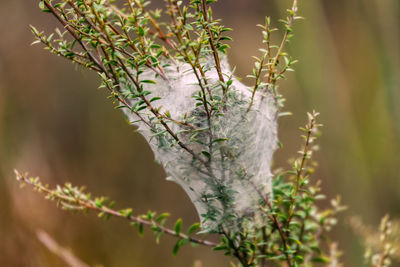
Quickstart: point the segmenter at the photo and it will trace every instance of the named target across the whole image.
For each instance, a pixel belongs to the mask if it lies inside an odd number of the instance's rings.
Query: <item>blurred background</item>
[[[48,33],[58,25],[51,15],[39,12],[38,1],[0,0],[0,7],[0,266],[65,266],[63,262],[47,250],[38,240],[35,233],[39,229],[45,230],[62,245],[69,248],[84,261],[92,265],[117,266],[191,266],[200,259],[204,266],[229,266],[229,261],[220,253],[212,253],[209,248],[185,246],[177,258],[171,255],[174,238],[165,237],[157,246],[149,230],[141,238],[128,223],[117,219],[102,222],[93,215],[72,214],[62,211],[28,188],[19,189],[13,174],[14,167],[40,177],[44,182],[54,185],[69,181],[78,185],[84,185],[95,195],[106,195],[115,200],[119,208],[134,207],[134,213],[143,213],[149,209],[161,212],[170,211],[173,220],[182,217],[187,225],[197,220],[195,211],[185,194],[176,184],[165,181],[163,169],[154,162],[152,154],[142,137],[127,124],[121,112],[113,109],[105,91],[97,89],[99,82],[96,74],[78,69],[64,59],[53,56],[39,46],[29,46],[33,39],[28,26],[32,24]],[[320,123],[324,124],[320,150],[316,155],[320,165],[313,179],[322,179],[323,190],[331,199],[339,193],[349,210],[340,216],[339,223],[332,236],[339,241],[345,266],[362,266],[363,251],[359,241],[346,222],[349,215],[360,215],[367,224],[377,225],[384,214],[389,213],[394,217],[400,217],[400,4],[399,0],[308,0],[299,2],[300,14],[306,18],[294,24],[295,36],[289,47],[291,55],[299,60],[295,73],[290,73],[280,89],[287,99],[286,110],[294,112],[293,116],[280,119],[280,138],[285,146],[276,153],[274,166],[288,168],[288,159],[295,156],[301,142],[299,126],[306,124],[306,112],[315,109],[321,113]],[[237,66],[237,76],[244,77],[252,70],[253,62],[252,55],[258,55],[258,48],[262,47],[261,34],[256,24],[263,24],[265,14],[273,17],[274,26],[290,5],[289,0],[220,0],[215,6],[215,17],[222,18],[225,25],[233,28],[230,56],[230,64]],[[153,2],[160,7],[162,0]]]

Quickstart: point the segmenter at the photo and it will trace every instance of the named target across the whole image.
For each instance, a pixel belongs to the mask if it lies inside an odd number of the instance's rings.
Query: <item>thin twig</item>
[[[291,11],[292,12],[289,18],[288,22],[286,26],[286,30],[283,37],[276,54],[269,66],[269,72],[267,78],[267,85],[266,90],[270,89],[272,88],[269,88],[271,83],[275,84],[276,80],[275,81],[274,76],[275,68],[278,62],[286,44],[290,33],[291,32],[290,28],[295,20],[298,9],[297,4],[298,0],[293,0]],[[274,92],[275,97],[276,96],[276,92]]]
[[[307,126],[307,134],[305,142],[303,151],[301,153],[303,154],[300,165],[297,169],[296,171],[296,175],[295,190],[292,196],[291,197],[291,201],[289,209],[288,218],[286,225],[286,228],[288,228],[290,223],[293,216],[294,209],[295,203],[295,199],[298,194],[301,182],[303,177],[303,173],[305,165],[306,160],[309,158],[309,148],[312,138],[312,134],[314,130],[315,124],[315,117],[319,114],[314,112]]]
[[[107,214],[111,216],[120,218],[124,219],[151,227],[155,226],[162,232],[182,239],[186,239],[194,243],[209,246],[217,246],[218,244],[214,242],[200,239],[189,236],[182,233],[177,234],[175,231],[157,223],[157,222],[148,220],[138,217],[131,215],[125,216],[120,212],[112,209],[104,205],[99,205],[85,194],[81,192],[77,194],[76,191],[73,196],[61,195],[56,190],[52,190],[43,185],[35,179],[28,178],[26,174],[22,174],[15,170],[15,173],[17,180],[24,184],[27,184],[34,187],[37,191],[46,194],[47,196],[55,198],[57,200],[66,202],[76,206],[81,207],[101,213]]]

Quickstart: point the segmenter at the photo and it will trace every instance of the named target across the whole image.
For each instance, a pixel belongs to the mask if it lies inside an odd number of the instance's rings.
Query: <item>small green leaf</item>
[[[156,237],[156,243],[159,244],[160,242],[161,237],[163,236],[163,232],[161,232],[157,234]]]
[[[219,245],[221,246],[214,247],[213,250],[215,251],[224,250],[228,250],[229,248],[228,247],[224,245]]]
[[[176,256],[181,246],[180,247],[179,241],[174,245],[172,253],[175,257]]]
[[[149,101],[151,102],[156,101],[161,99],[161,97],[154,97]]]
[[[220,31],[222,32],[220,33],[228,31],[232,31],[232,29],[230,28],[224,28]]]
[[[139,82],[143,83],[156,84],[156,82],[152,80],[142,80]]]
[[[211,154],[210,153],[206,151],[204,151],[200,152],[208,158],[211,158]]]
[[[163,134],[167,132],[167,130],[163,130],[159,132],[152,135],[150,136],[153,137],[158,136]]]
[[[120,109],[125,108],[128,106],[124,105],[119,105],[114,108],[116,109]]]
[[[143,28],[139,26],[138,29],[138,33],[140,36],[144,36],[144,32],[145,33]]]
[[[184,25],[184,28],[190,31],[193,31],[193,27],[189,24],[185,24],[187,25]]]
[[[322,256],[320,257],[316,257],[312,259],[312,262],[321,263],[329,263],[330,261],[330,259],[326,257]]]
[[[102,208],[103,204],[103,200],[99,198],[97,198],[96,197],[95,202],[96,207],[101,208]]]
[[[143,236],[144,232],[144,225],[141,223],[139,223],[138,230],[140,236]]]
[[[213,142],[221,142],[229,140],[228,138],[216,138],[218,139],[214,139]]]
[[[173,249],[173,255],[176,256],[180,248],[189,242],[189,239],[179,239],[176,243]]]
[[[159,215],[155,220],[157,222],[159,222],[170,216],[170,214],[168,213],[163,213]]]
[[[200,228],[200,223],[195,223],[193,224],[189,227],[187,231],[187,235],[191,235],[192,234]]]
[[[132,214],[132,209],[130,208],[122,210],[120,212],[121,215],[127,218],[129,218]]]
[[[174,231],[175,229],[175,233],[178,237],[180,235],[182,226],[182,219],[178,219],[175,224]]]
[[[225,40],[232,41],[232,38],[227,36],[223,36],[219,39],[221,40]]]

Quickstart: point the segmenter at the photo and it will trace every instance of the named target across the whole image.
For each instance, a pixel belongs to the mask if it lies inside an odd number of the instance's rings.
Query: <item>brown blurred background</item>
[[[27,25],[32,24],[48,32],[58,25],[50,15],[39,12],[38,1],[12,0],[0,0],[0,257],[0,266],[65,266],[63,262],[53,255],[36,239],[36,229],[44,229],[62,245],[70,248],[83,260],[92,265],[99,264],[106,266],[192,266],[196,260],[201,260],[204,266],[229,266],[229,261],[220,253],[214,253],[208,248],[186,246],[177,257],[170,256],[174,239],[166,237],[157,246],[150,230],[141,238],[126,222],[115,219],[105,222],[92,215],[86,216],[64,212],[29,189],[19,189],[14,179],[13,168],[27,171],[53,185],[67,181],[86,186],[95,195],[106,195],[117,201],[117,207],[133,207],[136,214],[151,210],[171,212],[173,220],[181,216],[187,224],[197,220],[195,210],[182,190],[175,184],[165,181],[163,169],[153,161],[152,154],[141,136],[126,123],[121,112],[113,109],[105,91],[96,89],[99,81],[94,73],[78,70],[66,60],[51,55],[39,46],[29,46],[33,39]],[[341,193],[344,203],[351,208],[340,217],[339,225],[331,235],[340,241],[345,266],[362,266],[362,249],[359,242],[346,223],[346,217],[359,214],[367,224],[378,224],[380,217],[387,213],[400,217],[400,20],[400,4],[398,0],[300,0],[300,14],[306,18],[295,25],[295,37],[290,46],[290,53],[299,60],[296,70],[280,88],[287,99],[287,109],[295,115],[280,119],[280,138],[285,147],[275,154],[275,166],[288,167],[288,158],[295,156],[301,142],[298,127],[306,122],[305,112],[315,109],[321,113],[320,122],[324,124],[318,155],[319,167],[314,179],[322,179],[325,193],[331,198]],[[275,22],[291,4],[289,0],[220,0],[215,6],[216,17],[222,18],[225,25],[233,28],[230,58],[231,65],[237,65],[237,74],[244,78],[251,70],[253,63],[252,57],[262,45],[260,30],[254,25],[264,22],[264,15],[271,15]]]

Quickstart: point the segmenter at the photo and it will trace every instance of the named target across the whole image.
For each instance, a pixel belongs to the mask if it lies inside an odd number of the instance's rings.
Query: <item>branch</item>
[[[303,173],[305,166],[306,161],[311,158],[312,150],[310,150],[310,144],[314,141],[315,137],[312,135],[315,134],[316,130],[320,125],[316,124],[316,117],[320,114],[314,111],[312,113],[308,113],[309,121],[305,128],[301,130],[306,131],[305,142],[303,150],[298,153],[302,154],[300,165],[296,167],[296,176],[295,189],[293,195],[291,197],[291,201],[289,209],[288,219],[286,224],[286,228],[288,228],[290,224],[291,220],[293,216],[295,204],[295,200],[298,194],[301,185],[300,183],[304,180]]]
[[[292,30],[291,27],[296,19],[297,19],[301,18],[297,16],[298,7],[297,4],[298,0],[293,0],[292,7],[288,10],[289,16],[289,18],[285,21],[284,22],[286,29],[276,54],[271,60],[269,67],[269,72],[267,76],[267,85],[266,90],[270,89],[270,85],[274,86],[276,79],[277,76],[275,75],[276,65],[278,65],[280,57],[282,56],[285,46],[289,39],[291,35]],[[274,92],[275,97],[276,96],[276,92]],[[279,76],[280,72],[279,74],[278,72],[278,78]],[[267,48],[270,49],[270,47]]]
[[[207,2],[206,0],[202,0],[201,2],[203,15],[204,20],[206,24],[203,24],[203,26],[207,32],[209,39],[209,44],[213,52],[214,60],[215,60],[215,64],[218,75],[219,78],[222,83],[224,83],[224,80],[221,68],[220,61],[217,49],[215,46],[214,41],[214,36],[210,29],[209,25],[209,21],[207,7]],[[224,87],[224,91],[226,90]]]
[[[112,204],[106,205],[105,202],[105,198],[97,198],[93,199],[88,193],[84,193],[83,188],[74,187],[68,183],[63,187],[57,186],[57,189],[49,189],[48,186],[43,185],[38,178],[28,178],[26,174],[22,174],[15,170],[16,179],[23,185],[26,184],[31,186],[40,193],[46,195],[46,199],[54,200],[64,208],[68,210],[85,211],[92,210],[99,213],[99,216],[114,217],[125,219],[135,224],[138,224],[140,228],[143,225],[151,227],[153,231],[163,233],[183,239],[187,240],[193,243],[214,247],[218,245],[218,244],[211,241],[195,238],[168,228],[163,226],[163,222],[157,222],[157,219],[148,219],[149,216],[144,215],[138,216],[131,215],[131,209],[126,209],[118,211],[111,208]]]
[[[269,210],[269,211],[262,209],[265,213],[272,221],[279,233],[279,235],[281,239],[283,247],[283,251],[288,266],[291,267],[293,266],[291,257],[287,252],[288,247],[289,249],[288,243],[287,236],[284,231],[283,227],[280,223],[276,214],[273,209],[273,207],[268,197],[268,195],[265,199],[265,201]]]

